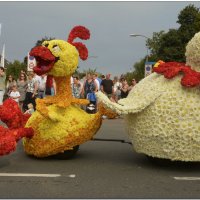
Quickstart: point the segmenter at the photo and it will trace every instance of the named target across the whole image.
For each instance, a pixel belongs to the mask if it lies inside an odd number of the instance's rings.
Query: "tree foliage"
[[[86,74],[90,73],[91,74],[97,73],[99,77],[103,74],[101,73],[96,71],[98,70],[96,68],[92,69],[90,68],[86,70],[83,70],[83,72],[79,71],[79,67],[77,67],[77,69],[74,74],[75,75],[79,77],[81,80]]]
[[[27,66],[25,63],[21,63],[21,62],[16,60],[12,63],[9,63],[7,66],[6,72],[6,76],[12,75],[15,79],[16,81],[19,77],[21,69],[22,70],[26,71],[27,70]]]
[[[186,46],[189,41],[194,35],[196,33],[200,31],[200,13],[199,8],[197,8],[193,5],[188,5],[178,14],[178,18],[177,23],[180,25],[178,29],[170,29],[166,34],[163,30],[157,33],[153,33],[153,35],[152,39],[148,39],[147,41],[147,45],[151,52],[157,59],[158,60],[170,61],[185,62],[185,50]]]
[[[162,30],[158,32],[154,32],[152,38],[147,39],[146,44],[150,51],[149,61],[153,61],[155,62],[159,60],[162,60],[166,62],[170,61],[185,62],[185,49],[187,44],[195,34],[196,33],[200,31],[200,9],[195,7],[195,6],[191,4],[187,6],[178,14],[178,16],[177,23],[180,25],[178,29],[169,29],[168,33]],[[138,81],[144,78],[144,57],[143,59],[133,65],[134,70],[133,74]]]

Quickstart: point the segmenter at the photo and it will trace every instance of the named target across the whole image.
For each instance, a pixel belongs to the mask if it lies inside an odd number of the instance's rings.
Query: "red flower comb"
[[[83,26],[75,26],[71,31],[70,33],[67,41],[74,46],[75,46],[79,53],[79,55],[82,60],[86,60],[88,57],[88,50],[87,48],[83,43],[79,42],[73,42],[75,38],[79,38],[83,40],[86,40],[90,38],[90,31],[88,29]]]

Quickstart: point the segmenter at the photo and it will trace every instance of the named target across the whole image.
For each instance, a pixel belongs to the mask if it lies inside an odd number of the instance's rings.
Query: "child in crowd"
[[[18,103],[19,103],[20,94],[18,90],[17,91],[17,87],[18,86],[14,85],[12,87],[11,93],[10,91],[9,97],[14,100]]]
[[[30,103],[26,106],[28,106],[28,110],[25,110],[27,111],[23,114],[32,114],[34,112],[34,108],[32,103]]]

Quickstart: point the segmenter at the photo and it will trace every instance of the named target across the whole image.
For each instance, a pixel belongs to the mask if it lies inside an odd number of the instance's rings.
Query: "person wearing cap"
[[[5,84],[6,76],[4,70],[4,68],[2,67],[0,67],[0,105],[2,105],[3,101],[3,97],[5,90]]]
[[[110,78],[111,74],[106,74],[106,79],[102,80],[101,85],[101,91],[105,94],[106,94],[108,98],[111,98],[112,97],[114,93],[113,86],[113,82]]]

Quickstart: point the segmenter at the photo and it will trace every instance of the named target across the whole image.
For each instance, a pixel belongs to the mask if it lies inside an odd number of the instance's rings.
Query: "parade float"
[[[106,106],[119,114],[124,116],[127,126],[129,137],[136,152],[145,154],[150,157],[167,159],[181,161],[200,161],[200,95],[200,33],[197,33],[186,46],[186,63],[168,62],[163,62],[157,63],[153,73],[139,82],[129,94],[127,98],[119,100],[117,104],[112,102],[102,93],[98,91],[97,95],[98,101],[100,101]]]
[[[29,155],[37,157],[46,157],[54,155],[72,152],[75,153],[78,149],[79,145],[91,139],[101,126],[102,116],[100,112],[93,114],[86,113],[79,105],[86,105],[90,102],[86,99],[77,99],[72,96],[71,85],[71,76],[77,68],[79,57],[83,60],[86,60],[88,56],[88,51],[86,47],[83,43],[73,41],[77,38],[84,40],[90,39],[90,33],[88,29],[82,26],[76,26],[71,31],[67,41],[57,40],[44,41],[42,45],[35,47],[30,51],[30,55],[35,57],[38,66],[34,67],[34,72],[39,75],[46,74],[53,77],[56,83],[57,92],[55,96],[49,96],[42,99],[36,99],[36,111],[31,115],[26,115],[22,114],[16,103],[10,99],[6,100],[0,108],[1,113],[0,117],[1,121],[5,123],[7,127],[1,127],[0,132],[0,155],[5,155],[15,150],[17,141],[23,137],[23,143],[25,152]]]

